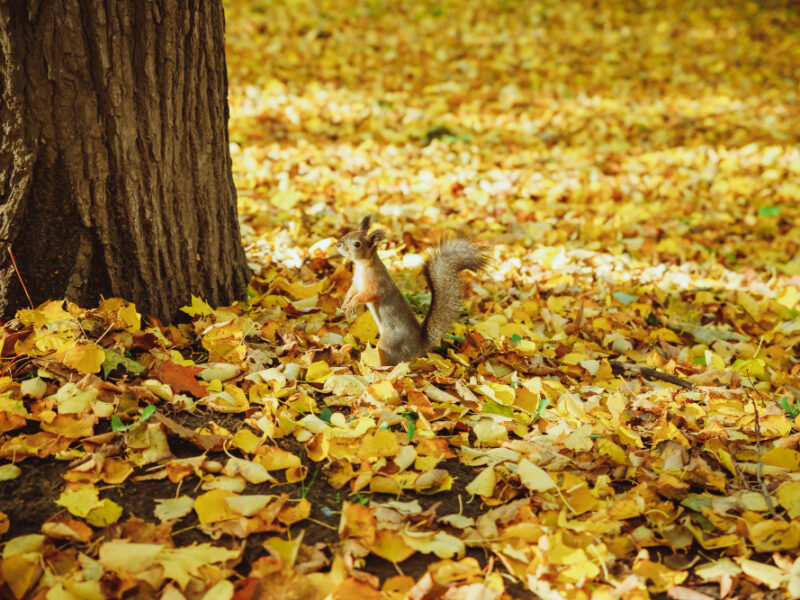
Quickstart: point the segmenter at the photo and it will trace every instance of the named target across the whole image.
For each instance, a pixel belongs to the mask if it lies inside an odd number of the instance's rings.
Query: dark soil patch
[[[29,458],[17,464],[22,471],[16,479],[0,483],[0,510],[7,514],[10,524],[9,530],[3,537],[7,539],[17,536],[40,532],[43,524],[62,508],[54,503],[63,488],[62,474],[67,470],[67,465],[49,457],[44,459]]]
[[[287,483],[282,472],[272,473],[280,482],[248,485],[246,494],[286,494],[292,498],[306,497],[311,506],[310,519],[290,527],[290,535],[294,537],[303,531],[303,543],[310,545],[321,543],[332,546],[339,544],[338,528],[343,502],[373,499],[379,502],[397,500],[405,502],[417,500],[424,511],[436,503],[437,516],[458,513],[475,519],[488,509],[479,501],[471,498],[464,490],[477,472],[454,459],[443,461],[437,467],[448,471],[453,479],[452,490],[443,493],[427,495],[406,492],[398,497],[366,492],[356,496],[350,495],[348,486],[338,491],[330,485],[324,472],[324,464],[311,461],[307,456],[303,445],[290,437],[276,440],[277,446],[299,456],[308,473],[304,483]],[[62,475],[68,470],[68,465],[50,457],[43,459],[29,458],[19,464],[23,473],[15,480],[0,484],[0,509],[9,516],[10,528],[3,539],[41,531],[42,524],[62,510],[55,502],[65,485]],[[153,471],[138,468],[131,477],[120,486],[106,487],[100,495],[114,501],[123,508],[122,520],[134,517],[150,522],[157,522],[154,513],[157,499],[175,498],[179,493],[196,497],[200,492],[198,479],[193,475],[186,477],[179,486],[168,479],[135,480]],[[218,540],[212,540],[199,529],[197,515],[193,512],[172,525],[173,541],[177,546],[208,542],[229,547],[245,546],[238,572],[247,575],[253,562],[267,553],[262,544],[268,537],[286,537],[287,533],[269,532],[253,534],[242,540],[224,536]],[[192,429],[209,425],[211,421],[233,433],[243,425],[241,415],[217,413],[210,414],[180,412],[168,415],[179,424]],[[416,553],[399,565],[401,572],[416,578],[421,577],[431,563],[440,560],[435,556]],[[363,569],[383,581],[398,574],[394,564],[370,554]],[[199,455],[202,451],[192,443],[169,433],[170,449],[176,457],[185,458]],[[506,580],[506,589],[513,598],[531,598],[523,586]],[[466,552],[486,568],[489,558],[482,549],[471,548]],[[209,452],[208,457],[224,463],[228,457],[225,452]],[[502,571],[502,564],[495,562],[493,569]],[[240,453],[233,448],[229,453],[235,456]]]

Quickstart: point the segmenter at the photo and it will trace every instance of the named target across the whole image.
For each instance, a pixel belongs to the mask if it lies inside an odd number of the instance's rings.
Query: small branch
[[[9,246],[8,250],[12,263],[12,264],[30,305],[31,309],[35,308],[30,296],[19,271],[12,251]]]
[[[685,388],[690,389],[694,387],[693,383],[685,379],[664,373],[655,369],[638,365],[631,363],[615,361],[608,361],[611,367],[613,372],[618,375],[627,375],[632,373],[650,379],[659,380]]]
[[[757,457],[756,472],[756,477],[762,493],[765,499],[768,508],[772,516],[777,518],[778,516],[774,508],[771,497],[767,489],[766,484],[762,476],[762,453],[761,446],[760,423],[757,405],[755,399],[750,393],[747,388],[743,386],[746,395],[752,402],[754,411],[756,440]]]
[[[737,462],[734,454],[727,439],[724,439],[723,441],[729,454],[737,476],[739,481],[744,488],[749,490],[751,489],[749,483],[745,479],[741,470]]]

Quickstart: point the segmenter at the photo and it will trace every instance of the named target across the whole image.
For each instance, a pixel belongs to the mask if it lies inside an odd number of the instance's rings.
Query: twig
[[[30,296],[19,271],[12,251],[9,246],[8,250],[14,269],[17,275],[22,287],[29,302],[31,309],[35,308]]]
[[[327,528],[335,531],[339,529],[338,528],[322,521],[308,517],[306,517],[306,520],[317,524]]]
[[[756,477],[769,510],[772,516],[777,518],[777,514],[774,508],[771,497],[767,489],[766,484],[762,476],[762,453],[761,446],[760,423],[756,400],[749,392],[747,388],[743,386],[746,396],[752,401],[754,412],[756,439],[757,458],[756,471]]]
[[[725,439],[723,441],[730,456],[735,471],[740,483],[747,489],[749,490],[751,489],[749,483],[744,477],[742,472],[736,460],[736,458],[730,446],[729,440]]]
[[[694,384],[686,379],[664,373],[655,369],[638,365],[631,363],[616,361],[608,361],[611,367],[613,372],[618,375],[625,375],[630,373],[634,373],[648,379],[654,379],[664,381],[688,389],[694,388]]]

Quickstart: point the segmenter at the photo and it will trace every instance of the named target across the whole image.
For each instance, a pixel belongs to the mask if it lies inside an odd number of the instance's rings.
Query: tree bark
[[[169,321],[194,293],[215,305],[227,304],[244,295],[249,275],[239,231],[227,133],[228,115],[223,9],[219,0],[0,0],[0,127],[0,311],[7,316],[28,303],[10,261],[7,246],[12,248],[20,273],[35,304],[47,299],[68,298],[86,307],[102,297],[119,296],[135,302],[139,311]]]

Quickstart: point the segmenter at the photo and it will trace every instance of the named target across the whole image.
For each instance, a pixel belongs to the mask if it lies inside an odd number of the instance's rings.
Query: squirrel
[[[462,285],[458,275],[462,270],[483,271],[488,263],[488,251],[463,237],[456,237],[442,242],[430,252],[424,262],[423,273],[432,297],[430,308],[420,325],[411,308],[395,284],[377,253],[378,243],[386,237],[382,229],[369,232],[371,217],[367,216],[361,221],[359,229],[346,233],[336,244],[338,252],[354,262],[353,281],[342,306],[347,314],[352,314],[358,304],[367,304],[379,329],[378,351],[382,365],[392,365],[416,358],[438,344],[456,319],[462,300]]]

